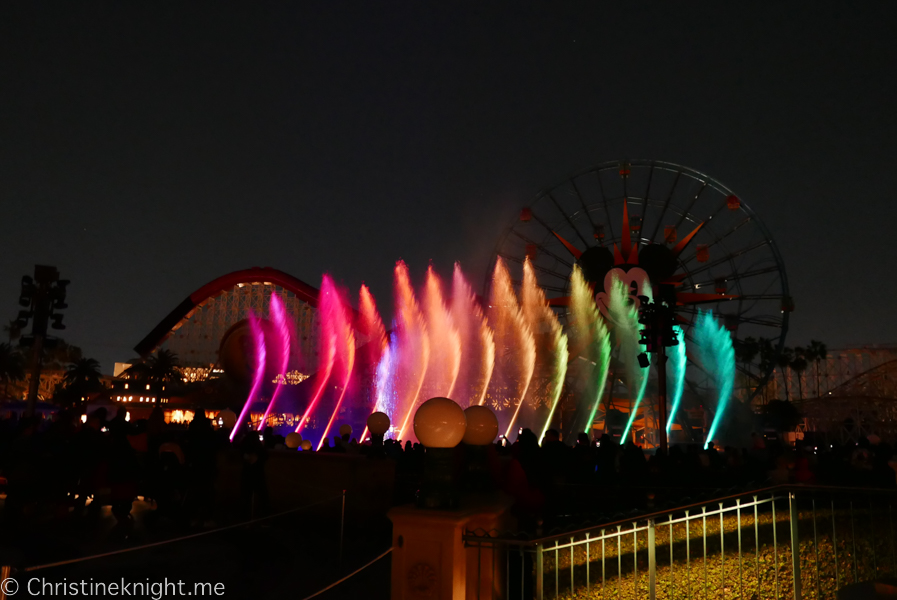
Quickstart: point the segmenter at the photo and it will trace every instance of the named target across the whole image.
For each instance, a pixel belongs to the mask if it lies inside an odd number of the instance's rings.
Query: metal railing
[[[343,564],[346,526],[346,500],[347,490],[342,490],[340,494],[326,497],[273,514],[252,518],[248,520],[194,533],[133,546],[124,547],[84,556],[80,556],[38,564],[0,564],[0,600],[11,600],[22,586],[20,580],[24,580],[36,572],[48,572],[65,575],[65,571],[58,571],[87,561],[99,561],[128,554],[135,554],[162,547],[169,547],[179,543],[221,534],[260,525],[269,525],[279,522],[281,527],[286,520],[310,509],[340,501],[338,540],[333,541],[333,545],[338,545],[338,561],[335,566],[340,570]],[[387,554],[387,552],[351,574],[353,575]],[[345,577],[336,581],[337,585],[349,577]],[[308,489],[324,489],[307,486]]]
[[[554,535],[527,538],[526,534],[506,534],[479,530],[464,532],[464,543],[481,557],[487,551],[493,564],[491,585],[478,585],[476,589],[492,589],[492,598],[639,598],[661,599],[760,598],[832,598],[843,585],[897,574],[893,508],[897,500],[897,491],[849,488],[777,486],[637,516],[607,519],[601,524]]]

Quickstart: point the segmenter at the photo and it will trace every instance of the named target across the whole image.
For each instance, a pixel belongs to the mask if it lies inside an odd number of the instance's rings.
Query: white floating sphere
[[[296,432],[291,432],[286,436],[285,440],[285,444],[287,448],[291,449],[295,449],[299,448],[302,443],[302,435]]]
[[[497,418],[493,411],[486,406],[474,405],[464,410],[467,423],[466,431],[462,440],[465,444],[477,446],[484,446],[492,443],[498,434],[498,423]]]
[[[451,448],[457,446],[464,436],[467,424],[465,414],[458,404],[447,398],[436,397],[426,401],[416,411],[413,424],[414,432],[418,439],[425,447],[434,448]]]
[[[349,435],[350,436],[352,432],[352,427],[348,424],[344,424],[340,426],[339,431],[339,435],[342,436],[340,437]]]
[[[308,440],[304,440],[301,442],[301,446],[300,446],[303,451],[310,451],[312,448],[312,443]]]
[[[375,435],[384,435],[389,430],[390,422],[388,415],[382,412],[374,412],[367,418],[367,426],[371,433]]]
[[[218,413],[218,418],[221,420],[223,427],[230,429],[235,425],[237,420],[237,416],[233,411],[229,409],[225,409]]]

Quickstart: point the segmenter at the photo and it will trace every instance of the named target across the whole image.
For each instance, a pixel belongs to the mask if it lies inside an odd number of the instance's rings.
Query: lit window
[[[133,396],[129,396],[129,401],[133,401]]]
[[[128,389],[128,383],[125,383],[124,385],[124,389]]]
[[[150,389],[150,385],[148,383],[146,386],[147,391],[148,390]]]

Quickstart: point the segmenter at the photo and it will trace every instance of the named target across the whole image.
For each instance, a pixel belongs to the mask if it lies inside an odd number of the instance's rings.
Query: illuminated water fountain
[[[631,406],[622,437],[627,439],[649,385],[650,368],[644,365],[640,340],[639,305],[652,300],[650,282],[636,270],[608,272],[604,291],[596,294],[577,265],[572,269],[569,299],[563,305],[567,318],[566,331],[536,280],[533,265],[526,259],[518,287],[501,259],[495,265],[488,301],[483,305],[472,290],[459,265],[455,266],[449,295],[432,266],[428,268],[423,284],[416,290],[406,265],[400,261],[395,266],[393,316],[387,329],[369,288],[361,286],[356,313],[328,274],[323,277],[319,301],[319,366],[308,382],[292,429],[321,449],[332,432],[345,421],[360,426],[372,411],[388,414],[392,427],[386,437],[415,440],[410,422],[417,407],[431,397],[450,397],[463,408],[486,404],[496,413],[501,433],[513,440],[519,428],[530,428],[541,440],[551,426],[560,429],[566,441],[591,430],[608,390],[609,373],[612,362],[628,388]],[[273,412],[286,410],[281,386],[275,386],[272,394],[262,398],[272,371],[276,382],[288,369],[293,333],[279,297],[271,296],[270,321],[249,315],[253,362],[252,383],[232,437],[247,420],[252,405],[262,402],[264,413],[254,425],[261,432]],[[710,313],[700,313],[690,347],[698,364],[711,376],[718,392],[711,437],[717,428],[731,392],[734,367],[731,339]],[[687,357],[681,328],[676,326],[683,343],[670,350],[667,368],[669,419],[665,425],[668,431],[677,417],[684,387]],[[575,418],[562,420],[558,410],[563,401]]]

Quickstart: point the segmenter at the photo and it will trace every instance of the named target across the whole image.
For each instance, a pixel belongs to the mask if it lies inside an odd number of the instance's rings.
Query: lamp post
[[[418,409],[414,416],[413,426],[415,435],[426,449],[424,472],[420,490],[417,495],[417,505],[421,508],[449,510],[459,508],[460,497],[453,467],[454,448],[463,440],[467,427],[466,415],[459,405],[447,398],[436,397],[426,401]]]
[[[390,424],[390,420],[387,414],[378,411],[371,414],[368,418],[366,423],[367,427],[371,434],[371,443],[374,455],[382,455],[384,438],[385,433],[389,430]]]
[[[497,436],[499,431],[497,418],[493,411],[486,406],[474,405],[464,410],[467,426],[462,442],[467,447],[468,467],[468,487],[474,491],[485,492],[494,490],[494,482],[489,470],[488,457],[489,448]]]
[[[301,434],[294,432],[290,432],[285,439],[285,445],[288,449],[293,450],[298,450],[303,442]]]
[[[20,346],[30,346],[32,350],[30,372],[31,376],[27,398],[26,416],[33,416],[39,390],[43,353],[44,347],[52,348],[58,342],[58,338],[47,339],[47,328],[51,319],[53,329],[66,329],[62,321],[63,315],[53,311],[69,307],[65,302],[68,280],[60,280],[58,270],[54,266],[36,265],[34,271],[34,278],[23,275],[19,300],[19,305],[28,309],[19,312],[16,324],[22,330],[32,319],[32,330],[30,335],[21,336]]]
[[[226,430],[231,430],[236,423],[237,417],[235,412],[229,409],[224,409],[218,413],[218,419],[220,426]]]

